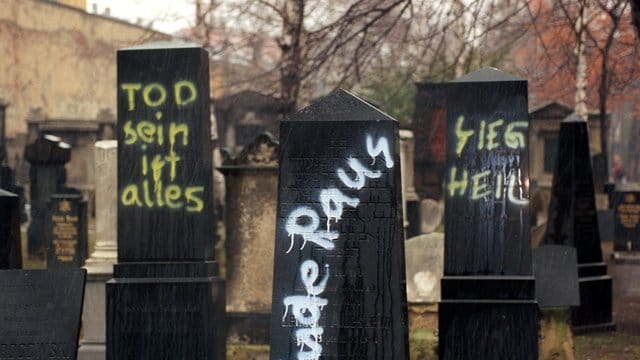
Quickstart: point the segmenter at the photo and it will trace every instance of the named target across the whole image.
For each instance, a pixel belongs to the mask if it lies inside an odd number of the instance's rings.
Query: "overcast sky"
[[[181,29],[193,24],[195,10],[192,0],[87,0],[87,11],[93,12],[94,3],[97,7],[98,13],[103,13],[105,8],[109,7],[111,16],[124,19],[135,23],[138,18],[142,19],[144,26],[153,20],[153,28],[168,33],[173,33]]]

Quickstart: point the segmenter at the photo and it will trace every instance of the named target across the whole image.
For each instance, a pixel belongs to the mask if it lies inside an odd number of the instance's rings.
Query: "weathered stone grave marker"
[[[0,319],[0,359],[66,359],[75,360],[79,333],[86,271],[82,269],[49,269],[45,270],[0,270]]]
[[[274,251],[272,243],[275,235],[274,215],[277,207],[278,144],[269,133],[262,133],[241,151],[237,157],[227,160],[220,169],[225,176],[226,188],[226,276],[226,305],[228,324],[228,337],[229,341],[256,344],[268,344],[271,309]]]
[[[47,268],[68,267],[66,266],[79,267],[83,266],[87,256],[88,237],[87,218],[87,204],[79,193],[73,194],[74,193],[62,194],[60,193],[51,195],[49,206],[49,224],[47,254]]]
[[[48,213],[48,203],[51,195],[57,191],[62,190],[66,181],[66,172],[64,166],[70,159],[72,148],[58,137],[50,135],[43,135],[32,144],[25,146],[25,158],[30,164],[29,176],[30,180],[30,224],[28,230],[28,254],[44,255]]]
[[[87,278],[85,289],[85,299],[83,308],[82,329],[82,336],[78,352],[79,360],[101,360],[106,358],[106,300],[105,285],[108,280],[112,278],[113,266],[117,260],[117,140],[103,140],[95,143],[95,172],[101,176],[95,176],[95,244],[94,251],[86,262]]]
[[[338,90],[281,122],[281,140],[275,248],[274,282],[270,338],[272,359],[408,359],[408,339],[400,172],[398,150],[398,125],[396,121],[344,90]]]
[[[528,131],[527,82],[492,68],[485,68],[448,83],[447,89],[447,147],[444,275],[441,285],[441,301],[439,309],[439,354],[441,359],[538,359],[538,308],[534,297],[535,286],[532,274],[529,224],[527,135]]]
[[[218,276],[217,264],[214,260],[215,230],[213,215],[212,167],[210,132],[209,54],[199,46],[187,44],[163,43],[118,50],[118,264],[114,265],[114,279],[107,283],[107,359],[139,358],[196,359],[225,359],[224,315],[225,297],[224,284]]]
[[[20,200],[18,195],[0,189],[0,269],[18,269],[22,268],[21,238],[20,223]]]
[[[562,120],[559,135],[559,144],[550,203],[545,244],[572,246],[576,247],[580,293],[580,306],[572,310],[572,327],[575,333],[597,330],[608,330],[615,329],[612,319],[612,279],[607,274],[607,266],[603,261],[597,217],[592,172],[589,151],[587,122],[574,114]]]

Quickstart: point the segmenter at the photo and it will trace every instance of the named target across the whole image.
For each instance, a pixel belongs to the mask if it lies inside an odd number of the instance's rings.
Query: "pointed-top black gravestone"
[[[0,189],[0,269],[22,269],[22,264],[21,243],[19,197],[15,194]]]
[[[281,138],[277,216],[276,224],[274,280],[270,339],[271,359],[335,359],[339,358],[378,359],[408,359],[408,339],[400,174],[398,147],[398,125],[396,121],[347,91],[338,90],[281,122]]]
[[[485,68],[449,83],[447,89],[447,138],[445,204],[445,266],[442,282],[442,300],[439,307],[439,353],[441,359],[537,359],[538,347],[538,310],[534,295],[535,287],[532,271],[529,226],[528,175],[528,143],[527,82],[491,68]]]
[[[562,121],[559,134],[558,150],[552,188],[545,244],[573,246],[577,251],[577,256],[581,305],[572,311],[572,327],[576,333],[590,331],[615,329],[612,319],[612,288],[611,277],[607,276],[607,265],[603,262],[595,201],[587,123],[576,114],[572,114]]]
[[[220,359],[225,357],[224,328],[224,285],[218,276],[217,264],[214,260],[215,230],[213,212],[213,189],[210,126],[209,59],[207,52],[200,47],[189,44],[171,44],[161,43],[121,50],[117,53],[118,71],[118,264],[114,266],[114,279],[107,284],[107,358]]]

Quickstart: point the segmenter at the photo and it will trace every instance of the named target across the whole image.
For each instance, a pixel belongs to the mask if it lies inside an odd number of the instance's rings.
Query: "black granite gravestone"
[[[49,270],[0,270],[0,324],[0,359],[62,359],[75,360],[78,342],[83,301],[86,269],[51,269]]]
[[[607,276],[607,265],[603,262],[595,200],[593,178],[590,161],[587,123],[575,114],[563,120],[560,127],[558,152],[548,213],[549,217],[544,244],[572,246],[576,248],[577,256],[581,305],[572,310],[572,326],[575,333],[598,330],[615,329],[612,319],[611,297],[612,291],[611,277]]]
[[[107,283],[107,359],[141,358],[156,359],[225,359],[224,329],[224,284],[218,276],[218,268],[214,260],[215,230],[213,218],[213,191],[210,131],[209,60],[207,51],[196,45],[167,43],[125,49],[118,51],[118,262],[114,267],[114,278]]]
[[[633,253],[640,251],[640,188],[622,185],[616,187],[612,194],[612,205],[614,212],[614,256],[616,261],[625,260],[629,260],[639,257]]]
[[[578,275],[577,256],[575,247],[562,245],[545,245],[533,250],[533,266],[536,288],[536,299],[540,308],[566,308],[580,305],[580,296],[578,282]]]
[[[17,195],[0,189],[0,269],[22,269],[22,264],[21,241],[19,198]]]
[[[449,83],[447,97],[447,148],[445,202],[445,241],[444,276],[441,283],[442,300],[439,306],[439,354],[441,359],[538,359],[538,308],[534,298],[535,286],[532,272],[529,225],[528,162],[528,141],[527,82],[495,69],[485,68]]]
[[[32,144],[25,146],[25,158],[30,164],[30,193],[31,219],[28,230],[28,254],[44,255],[46,238],[48,203],[50,196],[57,191],[62,190],[66,181],[66,174],[64,166],[70,159],[71,149],[68,144],[61,142],[60,138],[50,135],[43,135]]]
[[[394,120],[355,96],[343,90],[338,90],[281,122],[281,138],[271,326],[271,359],[408,359],[408,339],[400,171],[398,151],[398,124]]]
[[[86,201],[83,201],[82,194],[53,194],[50,199],[48,218],[49,216],[47,255],[47,267],[52,268],[65,267],[69,266],[74,267],[82,267],[87,257],[88,234],[87,221],[87,212]]]

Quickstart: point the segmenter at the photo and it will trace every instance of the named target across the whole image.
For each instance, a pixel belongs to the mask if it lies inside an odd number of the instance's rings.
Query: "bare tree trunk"
[[[603,165],[605,173],[603,174],[605,179],[608,180],[609,169],[608,160],[608,145],[607,136],[608,132],[607,115],[608,82],[608,53],[607,56],[603,56],[599,88],[599,114],[600,136],[600,142]]]
[[[575,54],[577,59],[576,74],[575,112],[582,118],[588,121],[587,96],[586,88],[587,84],[587,61],[585,49],[587,32],[586,31],[586,0],[579,0],[579,13],[575,23],[576,39]]]
[[[304,16],[305,4],[305,0],[285,0],[282,13],[283,27],[283,32],[281,37],[278,42],[282,52],[281,57],[280,102],[281,100],[281,114],[286,115],[291,113],[296,110],[302,77],[302,71],[305,41]]]

